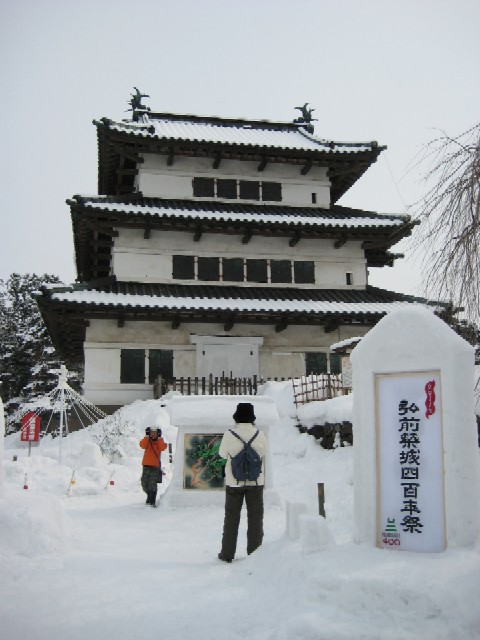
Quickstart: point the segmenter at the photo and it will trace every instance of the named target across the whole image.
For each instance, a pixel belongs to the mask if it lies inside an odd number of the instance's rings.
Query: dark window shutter
[[[149,383],[153,384],[159,375],[168,380],[173,378],[173,350],[164,350],[150,349],[149,354]]]
[[[213,257],[198,257],[198,279],[205,281],[219,281],[219,258]]]
[[[145,383],[145,351],[142,349],[122,349],[121,354],[120,383]]]
[[[237,181],[234,179],[217,179],[217,198],[233,199],[237,199]]]
[[[314,269],[314,261],[294,261],[294,275],[295,283],[302,283],[302,284],[315,282]]]
[[[271,260],[271,283],[292,283],[292,275],[291,262],[288,260]]]
[[[173,279],[194,279],[194,256],[177,255],[173,255]]]
[[[240,181],[240,199],[256,200],[260,200],[260,188],[259,190],[260,183],[255,181]]]
[[[198,178],[193,178],[193,195],[197,197],[214,197],[214,178]]]
[[[307,375],[314,374],[321,374],[327,372],[327,354],[322,352],[305,352],[306,373]]]
[[[223,280],[226,281],[239,282],[243,282],[244,278],[244,273],[243,258],[223,258]]]
[[[254,282],[265,283],[268,281],[267,274],[267,259],[247,259],[247,282]]]
[[[335,374],[341,374],[342,370],[341,361],[341,356],[338,354],[333,353],[329,355],[330,365],[330,373]]]
[[[262,182],[262,201],[282,201],[282,196],[281,183]]]

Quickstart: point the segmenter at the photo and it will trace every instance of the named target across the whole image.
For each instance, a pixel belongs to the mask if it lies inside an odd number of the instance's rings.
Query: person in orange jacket
[[[146,435],[139,443],[140,447],[145,450],[142,461],[143,469],[141,480],[142,488],[147,495],[146,504],[156,507],[157,483],[162,482],[161,457],[161,452],[167,448],[167,445],[163,439],[161,430],[155,426],[146,428]]]

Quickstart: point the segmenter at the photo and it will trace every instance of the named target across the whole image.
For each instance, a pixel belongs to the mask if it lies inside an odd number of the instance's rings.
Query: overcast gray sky
[[[76,280],[69,209],[64,200],[76,194],[97,193],[97,132],[91,121],[102,117],[123,118],[134,85],[152,97],[144,102],[155,111],[290,120],[300,114],[293,108],[306,102],[316,109],[315,133],[321,137],[343,141],[375,140],[389,147],[362,179],[338,203],[376,211],[401,213],[419,198],[423,189],[418,168],[407,172],[424,143],[436,136],[435,127],[455,135],[479,121],[480,2],[475,0],[0,0],[0,59],[3,95],[0,107],[2,125],[0,171],[0,279],[14,272],[54,273],[67,282]],[[406,245],[399,245],[409,256],[392,269],[372,270],[371,283],[398,291],[422,294],[419,263],[413,261]]]

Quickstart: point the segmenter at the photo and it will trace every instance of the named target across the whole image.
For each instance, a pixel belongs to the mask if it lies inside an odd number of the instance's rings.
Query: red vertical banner
[[[40,417],[33,412],[29,412],[22,417],[21,438],[21,442],[38,442],[40,434]]]

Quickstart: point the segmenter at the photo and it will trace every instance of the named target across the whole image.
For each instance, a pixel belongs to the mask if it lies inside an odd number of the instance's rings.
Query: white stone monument
[[[253,404],[256,418],[255,425],[258,429],[264,431],[268,441],[270,427],[273,427],[279,418],[275,401],[267,396],[177,396],[170,399],[167,409],[170,415],[170,423],[178,429],[173,476],[169,486],[161,501],[162,507],[224,505],[224,479],[207,480],[211,473],[203,467],[200,461],[192,465],[191,458],[195,450],[217,448],[225,431],[235,427],[233,418],[238,402],[249,402]],[[271,454],[268,449],[265,461],[265,503],[276,501],[276,494],[273,488]]]
[[[460,547],[474,544],[478,537],[480,525],[479,483],[480,479],[479,456],[474,408],[474,349],[428,309],[420,306],[395,311],[383,318],[362,340],[352,353],[353,377],[354,489],[355,541],[387,548],[415,551],[442,551],[447,547]]]

